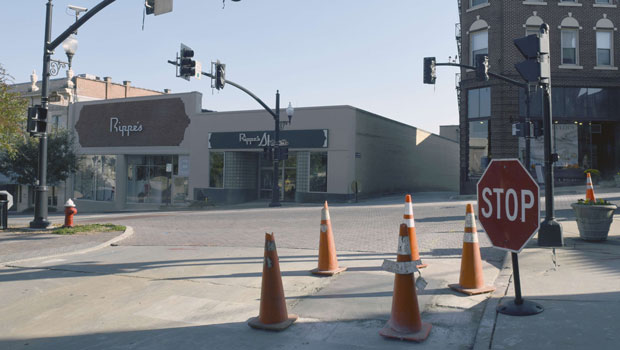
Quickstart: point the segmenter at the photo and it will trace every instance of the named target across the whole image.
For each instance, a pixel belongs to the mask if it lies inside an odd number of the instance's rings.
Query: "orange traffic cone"
[[[411,249],[411,257],[412,261],[418,261],[417,268],[424,268],[428,266],[427,264],[422,264],[421,259],[419,254],[419,250],[417,241],[415,225],[412,207],[412,202],[411,195],[407,194],[405,201],[405,206],[404,210],[403,221],[407,226],[409,238]]]
[[[497,288],[490,286],[485,286],[477,231],[476,226],[475,216],[472,204],[467,204],[463,243],[460,275],[459,284],[450,284],[449,287],[459,292],[470,295],[492,292]]]
[[[398,252],[397,250],[397,262],[385,260],[383,266],[385,270],[395,273],[393,298],[391,316],[385,327],[379,331],[379,334],[386,337],[419,342],[424,341],[429,335],[432,325],[421,321],[421,319],[417,297],[414,274],[417,269],[411,258],[408,229],[406,224],[400,224]]]
[[[596,201],[594,193],[592,181],[590,173],[585,173],[587,174],[586,189],[586,200],[593,201],[591,202],[596,202]]]
[[[312,274],[331,276],[346,270],[346,267],[339,267],[335,247],[327,201],[325,201],[324,207],[321,211],[320,236],[319,251],[318,268],[311,270]]]
[[[284,330],[297,320],[298,316],[291,314],[287,314],[287,310],[285,300],[276,246],[273,234],[266,233],[264,259],[262,278],[261,297],[259,316],[248,320],[248,324],[251,328],[279,331]]]

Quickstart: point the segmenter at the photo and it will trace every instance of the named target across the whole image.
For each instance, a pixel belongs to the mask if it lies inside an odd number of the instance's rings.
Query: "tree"
[[[23,124],[26,117],[26,113],[27,101],[21,97],[19,93],[10,91],[9,83],[12,83],[12,78],[0,64],[0,149],[10,153],[15,152],[15,143],[24,133]]]
[[[0,172],[20,184],[27,185],[35,185],[37,178],[39,140],[33,137],[23,137],[17,139],[14,152],[10,152],[6,151],[0,152]],[[53,186],[57,185],[68,178],[70,175],[78,170],[78,157],[75,150],[75,140],[73,135],[66,130],[61,130],[49,134],[48,145],[48,162],[47,183]]]

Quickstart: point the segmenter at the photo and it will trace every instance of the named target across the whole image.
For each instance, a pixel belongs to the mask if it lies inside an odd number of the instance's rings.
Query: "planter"
[[[614,175],[614,179],[616,187],[620,187],[620,175]]]
[[[613,204],[599,204],[593,205],[573,203],[571,206],[575,213],[579,231],[580,238],[589,241],[599,241],[606,240],[613,218],[614,211],[618,208]]]

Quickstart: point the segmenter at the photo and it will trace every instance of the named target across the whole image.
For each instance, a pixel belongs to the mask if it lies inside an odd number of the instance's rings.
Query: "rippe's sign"
[[[185,111],[183,101],[179,98],[167,98],[165,99],[153,99],[137,101],[89,104],[84,105],[79,112],[79,118],[75,126],[81,147],[117,147],[140,146],[178,146],[184,139],[185,131],[191,122]]]
[[[208,137],[208,148],[213,149],[245,149],[260,148],[271,145],[275,142],[275,131],[242,131],[240,132],[221,132],[209,133]],[[328,129],[320,129],[318,130],[289,130],[280,132],[280,145],[286,145],[290,148],[328,148]]]

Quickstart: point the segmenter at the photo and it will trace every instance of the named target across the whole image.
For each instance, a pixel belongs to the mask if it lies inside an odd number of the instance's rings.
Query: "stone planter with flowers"
[[[571,204],[576,216],[580,238],[589,241],[602,241],[607,239],[610,227],[613,220],[613,216],[617,206],[603,199],[599,199],[595,201],[585,200],[580,200],[576,203]]]

